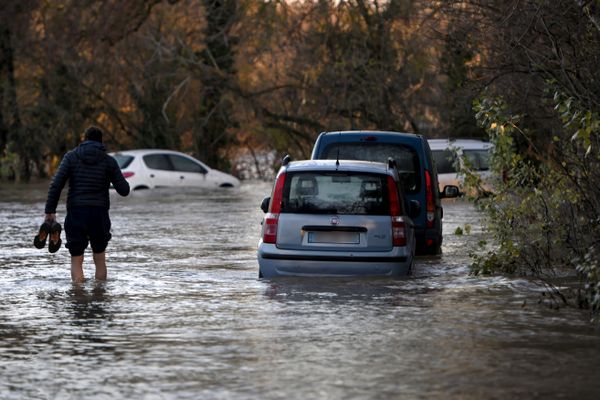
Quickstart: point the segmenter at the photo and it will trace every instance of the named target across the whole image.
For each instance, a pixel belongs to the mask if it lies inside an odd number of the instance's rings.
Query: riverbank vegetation
[[[494,239],[491,251],[474,253],[475,262],[472,268],[474,274],[506,273],[539,278],[548,289],[544,294],[553,307],[570,304],[590,309],[595,317],[600,309],[600,157],[598,137],[600,122],[598,114],[584,108],[572,97],[566,98],[557,93],[554,99],[556,112],[561,116],[564,126],[562,133],[557,132],[551,139],[552,145],[541,151],[532,143],[529,132],[521,127],[522,117],[509,114],[507,106],[501,101],[485,101],[476,105],[478,120],[489,133],[494,146],[491,165],[496,175],[503,178],[496,181],[493,195],[478,200],[477,205],[484,213],[486,226]],[[519,153],[515,144],[515,137],[523,137],[532,147],[526,155]],[[465,171],[473,188],[479,187],[477,176]]]
[[[529,9],[525,8],[509,18],[505,27],[498,25],[486,32],[496,39],[492,52],[522,73],[512,79],[511,85],[492,85],[481,93],[473,108],[477,122],[487,133],[494,146],[491,165],[497,179],[493,195],[476,201],[486,217],[485,224],[493,238],[492,249],[476,255],[472,270],[474,274],[505,273],[539,278],[546,287],[545,297],[555,307],[568,304],[590,309],[596,318],[600,307],[600,127],[599,104],[600,86],[597,63],[600,52],[600,26],[597,18],[598,2],[578,2],[579,8],[568,2],[531,2]],[[476,176],[466,171],[466,180],[475,192],[481,187]]]
[[[268,176],[274,167],[258,161],[279,158],[264,155],[289,153],[295,158],[307,158],[316,136],[323,130],[368,129],[407,131],[434,137],[489,137],[495,144],[494,168],[503,178],[495,196],[480,203],[488,216],[488,225],[500,246],[476,262],[475,273],[498,272],[554,276],[573,270],[581,280],[577,305],[599,309],[598,181],[600,85],[600,2],[596,0],[468,0],[458,1],[393,0],[303,1],[208,0],[52,0],[5,0],[0,11],[0,179],[23,181],[52,174],[63,154],[79,142],[81,132],[92,122],[105,129],[108,149],[163,147],[187,152],[215,167],[243,175],[240,165],[257,165],[257,176]],[[556,298],[562,299],[562,291],[553,289]]]

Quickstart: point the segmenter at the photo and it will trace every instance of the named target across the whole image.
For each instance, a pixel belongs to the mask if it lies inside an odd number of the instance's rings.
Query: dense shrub
[[[545,137],[538,132],[529,132],[520,128],[522,116],[512,115],[501,100],[484,99],[475,104],[479,124],[487,131],[494,146],[491,164],[497,178],[492,196],[478,199],[477,203],[484,215],[484,224],[494,240],[492,245],[482,244],[488,251],[474,255],[473,274],[507,273],[536,277],[547,287],[553,305],[570,304],[591,309],[595,316],[600,309],[600,151],[599,143],[600,119],[596,113],[583,109],[574,99],[555,94],[553,101],[564,128],[551,134],[546,144],[533,143],[529,138]],[[465,181],[475,188],[479,184],[477,178],[467,170]]]

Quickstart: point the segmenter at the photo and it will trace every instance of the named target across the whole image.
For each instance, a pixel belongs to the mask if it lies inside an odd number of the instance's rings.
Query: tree
[[[235,81],[234,47],[237,42],[233,29],[238,18],[238,0],[204,0],[204,7],[206,15],[205,36],[205,48],[196,52],[195,56],[201,61],[196,71],[202,86],[199,105],[194,121],[195,125],[194,133],[195,151],[203,161],[218,168],[229,169],[229,161],[221,157],[219,152],[225,145],[229,145],[232,139],[230,129],[235,127],[236,123],[233,114],[233,100],[231,96],[231,88]]]
[[[270,51],[259,57],[258,67],[268,69],[268,73],[253,72],[256,79],[244,87],[244,97],[251,101],[256,117],[262,121],[274,147],[291,152],[300,157],[307,157],[317,134],[324,130],[353,129],[376,129],[405,131],[438,135],[445,131],[441,119],[439,96],[443,88],[437,61],[438,43],[430,41],[431,31],[427,22],[433,18],[438,10],[427,7],[427,2],[411,1],[371,1],[356,0],[344,2],[319,1],[297,4],[277,3],[276,18],[267,18],[271,26],[267,28],[281,33]]]
[[[9,165],[3,165],[8,171],[9,178],[20,180],[28,180],[31,174],[27,144],[24,139],[28,137],[24,134],[20,107],[18,101],[17,90],[17,52],[20,46],[18,38],[23,31],[23,27],[26,23],[28,14],[36,5],[36,1],[6,1],[0,13],[0,150],[0,157],[6,160],[3,164],[7,161]]]

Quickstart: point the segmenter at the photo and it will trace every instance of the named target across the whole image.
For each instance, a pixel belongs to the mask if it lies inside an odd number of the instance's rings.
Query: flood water
[[[266,183],[247,183],[235,190],[171,192],[167,190],[136,192],[126,198],[112,197],[113,238],[108,249],[109,280],[103,284],[94,281],[90,249],[84,264],[87,281],[81,288],[70,284],[69,253],[63,246],[55,255],[33,248],[32,240],[42,220],[47,185],[1,185],[0,193],[0,328],[0,399],[516,399],[600,399],[600,329],[591,324],[587,312],[571,309],[555,310],[537,303],[541,289],[527,279],[468,276],[469,253],[483,237],[476,212],[468,202],[445,203],[444,256],[418,259],[412,276],[399,279],[293,279],[259,280],[255,253],[260,229],[260,201],[271,189]],[[471,224],[470,235],[456,236],[453,230]],[[64,196],[58,211],[61,224],[65,216]]]

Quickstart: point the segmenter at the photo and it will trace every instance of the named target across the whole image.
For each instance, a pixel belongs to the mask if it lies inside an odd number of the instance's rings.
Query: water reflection
[[[71,289],[67,291],[66,308],[69,315],[68,320],[73,329],[67,333],[69,342],[74,343],[70,353],[73,355],[91,355],[99,353],[114,352],[116,348],[110,341],[106,339],[106,333],[104,329],[108,322],[112,321],[114,317],[114,311],[110,307],[110,297],[107,293],[107,286],[106,282],[93,282],[82,284],[72,284]]]
[[[100,323],[103,321],[111,321],[114,315],[106,309],[111,299],[107,295],[106,282],[94,282],[91,288],[87,288],[85,284],[73,284],[71,289],[67,293],[67,301],[70,303],[68,308],[72,315],[72,324],[79,326],[87,326]]]
[[[404,293],[409,292],[415,289],[411,283],[412,277],[383,278],[378,277],[342,278],[322,278],[318,279],[301,277],[283,277],[264,281],[267,285],[263,295],[271,300],[284,301],[301,301],[312,302],[322,300],[341,303],[359,300],[366,302],[393,302]]]

